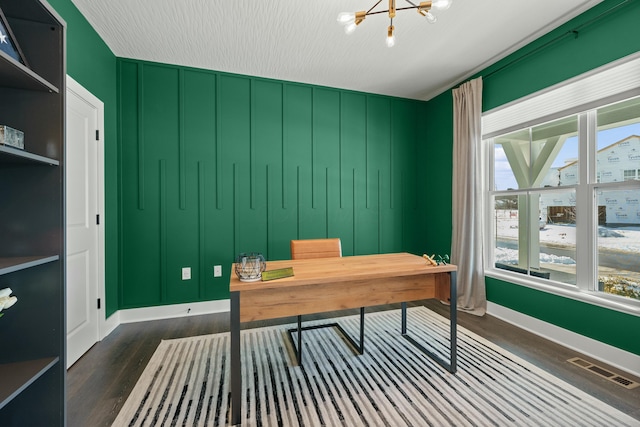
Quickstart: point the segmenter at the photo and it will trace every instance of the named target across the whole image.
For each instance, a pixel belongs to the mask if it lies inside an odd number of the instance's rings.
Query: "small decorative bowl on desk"
[[[244,253],[239,254],[235,260],[235,272],[240,281],[245,282],[252,282],[261,280],[261,273],[266,270],[266,262],[264,256],[260,253],[252,252],[248,254]]]

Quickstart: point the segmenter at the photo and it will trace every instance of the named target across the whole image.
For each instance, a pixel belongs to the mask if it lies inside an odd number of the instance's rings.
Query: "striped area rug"
[[[303,332],[304,349],[303,366],[295,366],[293,354],[285,335],[288,325],[242,331],[243,425],[252,426],[585,426],[639,426],[640,422],[607,405],[463,328],[458,327],[458,372],[453,376],[400,336],[400,310],[366,314],[365,355],[356,356],[331,327]],[[114,426],[229,426],[229,333],[162,341],[115,421]],[[415,339],[444,357],[448,357],[448,320],[423,307],[408,310],[408,330]],[[353,337],[358,335],[359,318],[355,316],[336,319]]]

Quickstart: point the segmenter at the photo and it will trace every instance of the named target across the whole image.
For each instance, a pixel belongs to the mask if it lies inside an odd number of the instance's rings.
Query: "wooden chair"
[[[328,238],[326,239],[291,240],[290,245],[291,259],[308,259],[342,257],[341,242],[340,238]],[[297,315],[297,329],[289,329],[289,336],[292,346],[296,347],[293,337],[293,333],[297,332],[297,348],[296,354],[298,365],[302,365],[302,331],[307,330],[328,327],[336,328],[343,336],[354,348],[359,354],[363,354],[364,350],[364,307],[360,307],[360,344],[356,343],[338,323],[334,323],[302,327],[302,315]]]
[[[291,259],[303,259],[342,257],[341,242],[340,238],[328,238],[325,239],[290,240]]]

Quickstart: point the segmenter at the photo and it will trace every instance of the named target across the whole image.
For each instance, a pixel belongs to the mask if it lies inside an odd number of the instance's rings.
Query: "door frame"
[[[101,341],[109,332],[106,322],[105,309],[105,227],[106,221],[104,205],[104,135],[104,103],[70,76],[66,75],[66,92],[72,92],[78,97],[96,109],[97,113],[97,129],[99,137],[96,143],[97,165],[97,213],[101,221],[97,226],[97,245],[96,274],[97,278],[95,286],[96,295],[101,302],[100,308],[97,311],[98,336],[96,340]]]

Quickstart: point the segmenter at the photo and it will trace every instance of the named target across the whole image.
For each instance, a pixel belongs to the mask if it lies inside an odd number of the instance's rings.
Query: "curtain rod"
[[[588,21],[556,37],[548,42],[513,60],[484,76],[483,79],[487,79],[496,74],[504,70],[541,51],[563,39],[569,35],[573,35],[576,39],[578,36],[580,31],[616,11],[620,8],[629,4],[636,0],[624,0],[621,2]]]

